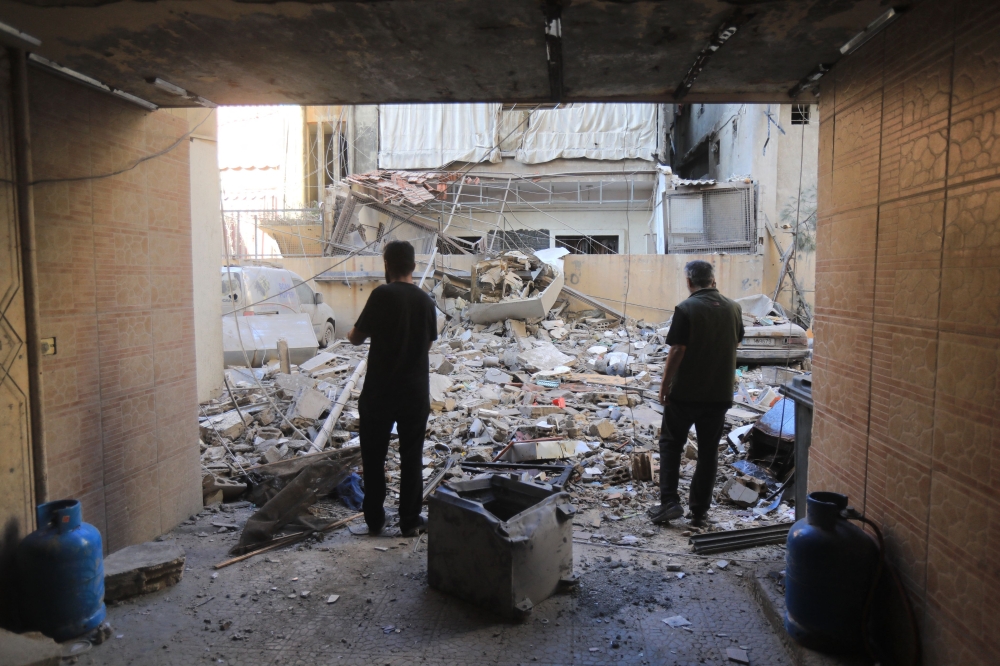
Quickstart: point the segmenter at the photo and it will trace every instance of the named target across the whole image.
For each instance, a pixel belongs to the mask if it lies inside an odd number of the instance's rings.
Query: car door
[[[318,321],[317,310],[314,293],[308,285],[296,277],[292,277],[292,282],[300,304],[300,311],[309,315],[318,340],[322,333],[321,331],[323,321]]]

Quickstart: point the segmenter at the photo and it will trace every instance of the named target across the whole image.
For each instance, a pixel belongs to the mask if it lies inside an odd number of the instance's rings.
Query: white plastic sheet
[[[657,113],[655,104],[593,103],[589,104],[573,104],[555,109],[532,112],[529,124],[516,155],[517,161],[528,164],[544,163],[559,158],[583,158],[603,160],[640,159],[653,161],[656,150],[656,137]]]
[[[380,143],[378,157],[379,169],[436,169],[455,161],[476,162],[483,160],[496,163],[501,161],[498,131],[501,105],[494,103],[474,104],[415,104],[383,105],[379,107]]]

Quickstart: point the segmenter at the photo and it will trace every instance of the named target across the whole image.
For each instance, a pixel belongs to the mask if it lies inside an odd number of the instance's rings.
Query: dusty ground
[[[179,542],[187,551],[187,567],[183,580],[175,587],[110,607],[108,617],[114,628],[112,638],[78,657],[78,664],[404,664],[591,664],[614,663],[661,664],[727,664],[726,647],[743,646],[754,665],[791,663],[780,642],[746,588],[755,562],[732,561],[724,570],[713,565],[724,556],[684,557],[579,543],[574,545],[578,588],[537,605],[528,621],[515,625],[429,588],[426,583],[426,539],[405,539],[397,536],[357,537],[345,529],[327,535],[324,541],[264,554],[216,572],[212,567],[236,541],[236,531],[220,534],[212,522],[242,524],[251,512],[248,507],[229,513],[209,513],[163,537]],[[647,549],[688,554],[685,526],[654,528],[643,515],[617,522],[613,530],[635,533],[653,529],[654,535],[642,539]],[[784,552],[776,546],[731,553],[745,559],[779,562]],[[692,623],[687,629],[668,627],[662,619],[680,614]],[[667,563],[682,564],[684,578],[667,570]],[[334,604],[326,603],[330,594],[341,595]]]

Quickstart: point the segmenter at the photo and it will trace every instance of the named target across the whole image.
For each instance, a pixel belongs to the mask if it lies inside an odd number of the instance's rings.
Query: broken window
[[[791,124],[796,125],[805,125],[810,123],[810,105],[805,105],[796,104],[792,106],[791,115]]]
[[[572,254],[617,254],[619,250],[619,237],[615,235],[581,236],[560,236],[556,236],[556,248],[566,248]]]
[[[677,192],[665,195],[666,253],[702,253],[707,252],[752,253],[756,251],[756,206],[754,186],[750,185],[729,186]]]

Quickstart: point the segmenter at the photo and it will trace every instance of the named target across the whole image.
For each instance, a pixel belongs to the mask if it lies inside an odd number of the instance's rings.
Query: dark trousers
[[[370,530],[380,529],[385,521],[384,502],[386,495],[385,464],[393,422],[396,426],[399,439],[400,479],[399,521],[402,529],[412,527],[420,513],[422,502],[422,452],[429,410],[429,397],[380,397],[363,395],[359,403],[360,427],[360,442],[365,490],[363,508],[365,520]]]
[[[727,407],[694,403],[680,404],[672,401],[664,407],[660,441],[660,485],[662,506],[671,502],[680,503],[678,488],[680,463],[689,430],[693,424],[696,429],[698,452],[696,468],[690,487],[689,506],[692,513],[696,515],[707,513],[711,505],[718,461],[718,447],[723,431]]]

